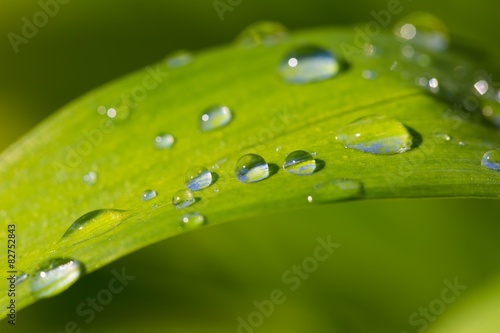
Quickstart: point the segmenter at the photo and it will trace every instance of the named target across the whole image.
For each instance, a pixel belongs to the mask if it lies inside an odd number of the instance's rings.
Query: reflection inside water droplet
[[[37,299],[52,297],[60,293],[68,288],[77,281],[84,271],[84,268],[82,264],[76,260],[72,259],[68,259],[57,258],[48,261],[41,265],[40,269],[35,272],[31,280],[31,291],[33,296]]]
[[[336,139],[342,143],[345,148],[355,149],[360,151],[377,155],[388,155],[402,153],[411,149],[413,144],[413,138],[408,129],[399,121],[393,118],[384,116],[369,116],[357,120],[344,127],[337,132]]]
[[[186,180],[185,184],[187,188],[191,191],[199,191],[204,189],[208,187],[212,184],[213,180],[213,176],[211,172],[207,168],[200,166],[195,166],[189,170],[186,174]]]
[[[340,62],[334,54],[326,49],[320,47],[309,45],[298,47],[286,55],[278,66],[278,70],[285,82],[295,84],[304,84],[329,79],[337,75],[341,68]]]
[[[288,154],[283,164],[283,168],[289,173],[296,175],[309,175],[314,173],[316,169],[316,162],[313,156],[309,153],[305,151],[299,150]]]
[[[481,161],[481,165],[489,169],[499,171],[500,169],[500,150],[490,150],[484,154]]]
[[[243,183],[251,183],[260,181],[265,179],[269,177],[269,166],[263,157],[259,155],[255,154],[248,154],[241,157],[237,162],[235,170],[235,174],[238,180]]]

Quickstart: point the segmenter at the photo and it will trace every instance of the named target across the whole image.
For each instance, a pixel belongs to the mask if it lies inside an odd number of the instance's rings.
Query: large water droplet
[[[306,45],[297,48],[286,55],[278,67],[278,71],[287,83],[302,84],[325,80],[336,76],[340,70],[340,63],[336,56],[331,52],[321,47]]]
[[[276,22],[263,21],[254,23],[249,26],[238,36],[237,41],[242,47],[249,48],[260,46],[264,46],[268,47],[273,46],[287,39],[288,33],[286,27],[281,24]]]
[[[191,53],[185,50],[179,50],[174,52],[167,56],[166,61],[167,66],[171,68],[175,68],[182,67],[192,62],[193,61],[193,57]]]
[[[46,262],[33,274],[31,281],[31,292],[36,299],[48,298],[57,295],[68,288],[77,281],[84,271],[84,268],[82,264],[76,260],[72,259],[68,259],[56,258],[58,259],[53,259]]]
[[[79,236],[77,239],[79,242],[93,238],[99,235],[103,234],[122,223],[125,219],[131,215],[131,213],[127,211],[110,209],[103,209],[90,212],[80,217],[69,227],[60,240],[70,240],[74,234]]]
[[[315,172],[316,168],[316,162],[312,155],[305,151],[299,150],[291,153],[287,155],[284,163],[283,168],[288,172],[295,175],[309,175]]]
[[[311,194],[307,198],[308,203],[328,203],[337,201],[357,199],[362,197],[364,194],[364,190],[363,185],[360,181],[356,180],[348,179],[334,179],[329,181],[323,182],[315,186]]]
[[[449,34],[446,25],[438,18],[428,13],[422,12],[415,12],[405,17],[395,25],[394,30],[395,35],[402,41],[409,42],[418,47],[421,47],[433,51],[441,51],[447,49],[449,44]]]
[[[212,184],[213,178],[212,173],[205,167],[197,166],[190,169],[186,174],[186,182],[185,184],[188,189],[192,191],[199,191],[204,189],[208,187]]]
[[[413,138],[408,129],[399,121],[393,118],[384,116],[369,116],[357,120],[344,127],[337,132],[336,139],[342,143],[345,148],[355,149],[360,151],[377,155],[388,155],[402,153],[411,149],[413,144]]]
[[[97,173],[93,171],[91,171],[87,173],[83,176],[83,179],[82,179],[85,184],[91,186],[95,185],[97,182]]]
[[[490,150],[484,154],[481,161],[481,165],[485,167],[493,170],[500,171],[500,150]]]
[[[197,212],[192,212],[186,214],[181,217],[180,224],[181,228],[185,230],[189,230],[198,228],[202,226],[206,223],[206,219],[205,218],[201,213]]]
[[[172,147],[175,141],[174,137],[171,134],[167,133],[162,133],[158,135],[157,135],[154,140],[154,144],[157,149],[168,149]]]
[[[149,190],[144,191],[141,197],[143,202],[144,200],[145,202],[153,199],[157,196],[157,192],[154,190],[149,189]]]
[[[200,120],[200,126],[201,130],[205,132],[220,128],[226,126],[232,119],[232,114],[230,109],[226,106],[215,106],[208,109],[201,115]]]
[[[263,157],[259,155],[255,154],[248,154],[241,157],[237,162],[235,170],[235,174],[238,180],[243,183],[251,183],[260,181],[266,179],[269,175],[269,166]]]
[[[172,202],[173,206],[177,209],[182,209],[188,207],[192,205],[196,202],[196,200],[191,192],[187,190],[180,190],[173,195]]]

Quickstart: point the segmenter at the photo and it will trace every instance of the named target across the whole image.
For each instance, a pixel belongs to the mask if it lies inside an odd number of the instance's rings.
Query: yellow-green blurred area
[[[414,332],[453,315],[453,308],[467,303],[468,297],[499,274],[500,228],[496,217],[500,202],[492,200],[392,200],[344,203],[270,215],[204,229],[161,242],[126,257],[82,279],[61,295],[35,304],[19,313],[15,328],[3,321],[1,331],[38,332],[183,332]],[[15,52],[7,36],[11,31],[21,36],[24,16],[30,20],[41,8],[38,1],[0,0],[0,30],[3,36],[0,45],[0,151],[4,149],[51,113],[82,94],[105,83],[158,60],[176,49],[197,50],[232,41],[244,27],[257,20],[275,20],[283,23],[292,30],[325,25],[353,24],[373,20],[371,12],[386,9],[389,1],[266,1],[262,0],[222,1],[233,9],[225,12],[222,22],[214,7],[213,0],[66,1],[39,31]],[[496,0],[470,1],[401,1],[404,11],[390,22],[416,10],[428,11],[444,19],[454,37],[473,44],[498,49],[500,3]],[[311,264],[319,238],[329,238],[342,245],[308,273],[294,273],[293,267]],[[107,297],[113,270],[123,271],[134,278],[119,292]],[[456,281],[468,287],[452,302],[442,301],[443,290]],[[272,291],[282,290],[281,303],[268,307]],[[418,311],[431,305],[436,311],[427,317]],[[94,308],[88,304],[88,297],[103,301]],[[22,243],[22,230],[18,230],[18,240]]]

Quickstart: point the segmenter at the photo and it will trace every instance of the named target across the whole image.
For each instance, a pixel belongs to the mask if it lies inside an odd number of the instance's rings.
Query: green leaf
[[[0,187],[1,217],[8,225],[14,225],[18,239],[16,270],[32,276],[18,287],[18,310],[36,301],[30,290],[34,273],[49,260],[56,258],[76,259],[89,273],[133,251],[191,229],[236,220],[269,212],[343,200],[412,197],[466,197],[499,198],[500,172],[481,166],[484,152],[500,147],[500,132],[482,118],[479,105],[484,102],[472,93],[477,52],[451,50],[437,54],[414,47],[419,58],[407,59],[400,52],[402,46],[391,34],[382,34],[373,41],[378,52],[367,56],[351,29],[324,28],[294,34],[278,45],[249,48],[231,45],[197,53],[191,63],[183,64],[189,57],[164,60],[92,92],[65,107],[2,154],[0,164],[2,183]],[[309,84],[286,84],[276,69],[289,51],[303,44],[317,45],[338,55],[345,63],[334,78]],[[172,196],[185,188],[186,172],[197,166],[208,167],[214,179],[210,187],[195,193],[196,203],[179,211],[172,204]],[[268,179],[249,184],[239,182],[234,173],[239,157],[249,153],[261,155],[271,167]],[[299,150],[315,153],[316,171],[307,177],[290,174],[281,168],[287,154]],[[224,104],[232,110],[233,118],[225,127],[206,132],[200,131],[200,116],[208,107]],[[176,140],[170,149],[156,149],[153,139],[160,133],[170,133]],[[368,133],[368,149],[360,149],[359,142],[348,144],[358,125],[361,135]],[[426,90],[414,83],[439,79],[439,92],[428,85]],[[187,227],[180,221],[187,212],[199,212]],[[140,199],[147,189],[156,190],[157,196],[148,202]],[[487,53],[480,58],[482,66],[491,66],[493,54]],[[473,110],[465,111],[468,101],[478,101]],[[56,282],[54,294],[69,287]],[[2,305],[8,302],[4,293],[0,298]],[[391,150],[377,149],[388,143]],[[496,113],[499,104],[494,101],[492,108]],[[8,231],[4,228],[0,233],[3,239]]]

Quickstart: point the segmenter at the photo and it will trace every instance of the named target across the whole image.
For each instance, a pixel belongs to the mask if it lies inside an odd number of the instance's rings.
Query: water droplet
[[[320,47],[308,45],[299,47],[287,54],[278,67],[278,71],[287,83],[298,84],[302,84],[325,80],[336,76],[340,70],[340,64],[336,56],[332,52]]]
[[[26,273],[21,272],[21,274],[17,275],[16,278],[15,284],[18,285],[19,285],[28,279],[29,275]]]
[[[186,186],[189,190],[194,191],[199,191],[204,189],[208,187],[212,184],[213,178],[212,173],[206,168],[201,166],[197,166],[190,169],[186,174]]]
[[[413,139],[407,128],[399,121],[393,118],[384,116],[369,116],[357,120],[344,127],[337,132],[336,139],[342,143],[345,148],[355,149],[360,151],[377,155],[388,155],[402,153],[411,149],[413,144]]]
[[[431,93],[435,93],[439,92],[439,81],[435,78],[431,78],[428,82],[429,91],[433,92]]]
[[[362,73],[362,77],[368,80],[371,80],[376,78],[376,72],[375,72],[371,70],[364,70]]]
[[[141,197],[142,197],[142,201],[146,202],[147,201],[154,199],[157,195],[157,192],[154,190],[149,189],[149,190],[144,191]]]
[[[309,175],[313,173],[316,169],[316,162],[312,155],[305,151],[299,150],[291,153],[287,155],[284,163],[283,168],[288,172],[295,175]]]
[[[192,205],[196,202],[196,200],[191,192],[187,190],[180,190],[175,193],[172,199],[172,203],[175,208],[178,209],[182,209],[188,207]]]
[[[285,26],[281,24],[276,22],[263,21],[261,22],[257,22],[249,26],[241,33],[237,39],[237,43],[246,48],[251,48],[259,46],[264,46],[268,47],[273,46],[280,43],[288,38],[288,31]]]
[[[101,115],[105,115],[107,112],[107,108],[105,106],[101,105],[99,107],[98,105],[97,112]]]
[[[40,269],[35,272],[31,280],[31,292],[36,299],[48,298],[56,295],[67,289],[78,280],[85,270],[82,264],[76,260],[72,259],[66,259],[58,258],[56,259],[52,259],[41,265]]]
[[[195,229],[202,226],[206,223],[206,219],[205,218],[201,213],[197,212],[192,212],[186,214],[182,216],[180,221],[180,225],[182,229],[187,230]]]
[[[448,48],[449,42],[449,34],[446,25],[438,18],[428,13],[420,12],[415,12],[405,17],[395,25],[394,32],[397,38],[405,42],[409,42],[418,47],[424,48],[433,51],[442,51]]]
[[[124,100],[120,100],[117,102],[111,107],[106,110],[106,116],[112,120],[119,121],[123,121],[129,118],[131,111],[133,108],[133,102]]]
[[[166,133],[162,133],[158,135],[157,135],[154,140],[154,144],[157,149],[168,149],[172,147],[175,141],[174,137],[170,134]]]
[[[201,115],[200,122],[200,126],[201,130],[205,132],[220,128],[226,126],[232,119],[232,114],[230,109],[226,106],[215,106],[208,109]]]
[[[191,53],[185,50],[179,50],[174,52],[167,56],[166,61],[167,66],[171,68],[177,68],[182,67],[192,62],[193,61],[193,57]]]
[[[481,161],[481,165],[485,167],[493,170],[500,171],[500,150],[490,150],[484,154]]]
[[[321,203],[327,203],[344,200],[348,200],[361,198],[364,194],[364,190],[363,185],[360,181],[356,180],[348,179],[334,179],[329,181],[323,182],[315,186],[311,194],[307,197],[307,201],[314,204]]]
[[[241,157],[237,162],[235,170],[235,174],[238,180],[243,183],[251,183],[260,181],[266,179],[269,175],[269,167],[267,163],[264,158],[259,155],[255,154],[248,154]]]
[[[377,55],[378,53],[378,49],[375,45],[371,44],[365,44],[363,48],[363,54],[368,57],[373,57]]]
[[[83,176],[83,179],[82,179],[85,184],[91,186],[95,185],[97,182],[97,173],[93,171],[91,171],[89,172]]]
[[[110,209],[103,209],[90,212],[80,217],[69,227],[60,240],[67,239],[71,239],[72,235],[78,232],[78,240],[79,242],[93,238],[99,235],[103,234],[122,223],[125,219],[131,215],[131,213],[127,211]]]
[[[445,133],[441,132],[437,132],[432,135],[438,140],[448,142],[452,140],[451,136]]]

